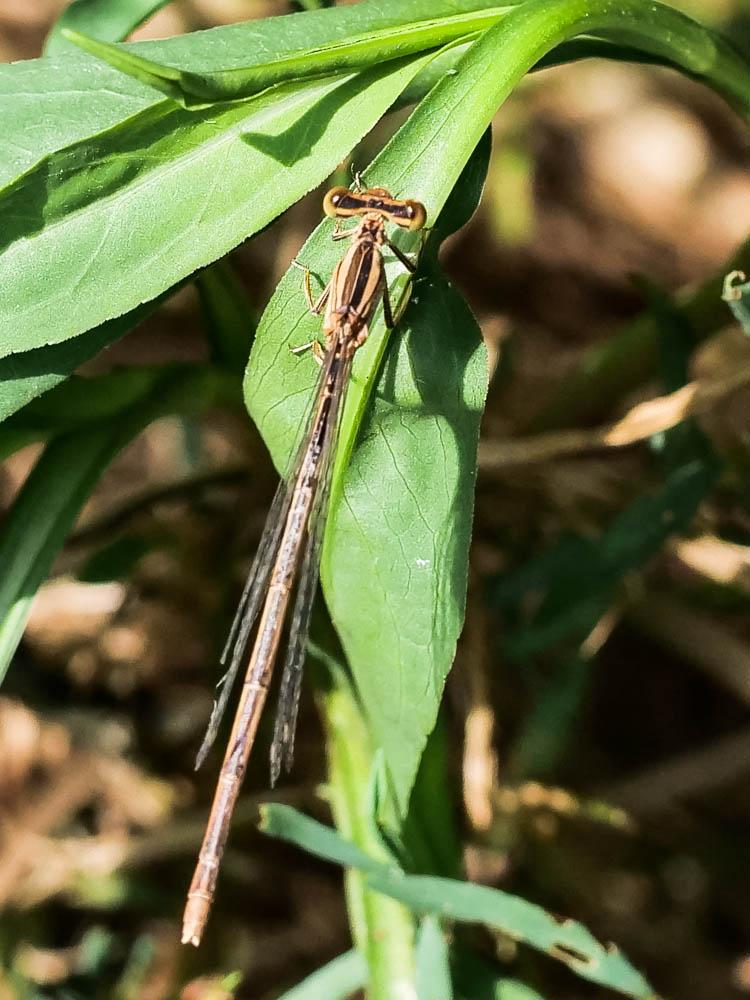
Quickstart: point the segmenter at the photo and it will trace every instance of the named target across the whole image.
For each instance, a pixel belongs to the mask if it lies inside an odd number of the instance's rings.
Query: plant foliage
[[[487,363],[479,329],[469,308],[436,263],[440,242],[465,223],[478,203],[489,159],[491,119],[529,71],[594,54],[656,62],[701,80],[746,116],[750,110],[750,69],[725,39],[664,4],[645,0],[371,0],[220,28],[157,42],[115,45],[162,4],[153,0],[76,0],[60,18],[42,59],[0,67],[0,311],[0,448],[5,455],[34,440],[46,445],[4,523],[0,543],[0,673],[4,673],[20,640],[30,603],[103,470],[125,443],[157,417],[238,402],[239,372],[253,340],[244,380],[244,403],[282,473],[288,466],[315,380],[314,365],[287,350],[314,337],[319,321],[307,314],[296,269],[284,275],[254,332],[244,301],[220,258],[262,229],[330,175],[393,106],[410,104],[409,116],[364,173],[365,182],[426,203],[431,229],[403,323],[391,338],[379,317],[357,360],[344,418],[321,574],[326,603],[354,679],[372,754],[382,763],[370,818],[386,844],[383,861],[311,820],[277,806],[266,813],[267,831],[365,874],[366,890],[402,902],[416,930],[413,970],[420,998],[448,1000],[454,990],[448,924],[477,921],[553,956],[584,978],[642,1000],[654,995],[646,981],[616,950],[600,946],[580,923],[558,920],[520,897],[435,876],[406,874],[397,852],[409,850],[409,809],[463,623],[479,427],[487,386]],[[664,479],[651,495],[637,498],[596,543],[576,537],[496,583],[493,600],[504,607],[519,605],[528,589],[542,585],[545,597],[507,649],[519,659],[586,635],[612,598],[624,573],[643,565],[671,533],[686,526],[718,477],[718,465],[693,427],[665,454]],[[75,370],[139,324],[180,286],[194,280],[200,292],[211,346],[211,362],[81,378]],[[355,951],[340,957],[287,994],[289,998],[345,996],[369,977]],[[299,257],[324,284],[339,255],[326,219],[301,248]],[[727,283],[726,299],[746,326],[747,284]],[[406,275],[396,260],[387,264],[393,296],[407,293]],[[497,996],[522,996],[526,987],[508,982]],[[410,234],[398,235],[405,252],[420,249]]]

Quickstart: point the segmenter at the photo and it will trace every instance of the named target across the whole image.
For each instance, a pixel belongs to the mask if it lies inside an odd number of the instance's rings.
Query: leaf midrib
[[[492,25],[504,14],[512,10],[514,5],[503,5],[480,12],[471,12],[421,20],[375,29],[360,35],[356,35],[325,45],[306,50],[302,49],[288,56],[240,67],[194,74],[220,80],[251,70],[258,73],[267,68],[294,64],[321,54],[333,54],[373,42],[386,42],[390,39],[401,40],[435,29],[465,26],[465,34],[484,30]],[[462,31],[434,43],[438,46],[462,37]],[[179,70],[189,76],[191,71],[175,66]],[[393,58],[397,58],[404,53],[395,52]]]

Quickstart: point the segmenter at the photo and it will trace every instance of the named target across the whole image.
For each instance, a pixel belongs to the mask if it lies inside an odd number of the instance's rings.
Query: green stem
[[[497,111],[527,73],[556,47],[581,35],[592,35],[637,49],[704,79],[742,108],[746,115],[750,112],[750,67],[721,36],[717,35],[676,10],[650,0],[528,0],[499,17],[497,23],[480,37],[457,66],[455,73],[443,79],[424,104],[444,104],[449,91],[457,113],[442,125],[437,149],[433,135],[430,156],[440,155],[442,148],[453,146],[453,133],[459,131],[463,137],[461,144],[472,150]],[[402,167],[400,173],[403,186],[414,197],[436,193],[420,191],[418,155],[425,123],[417,110],[389,145],[399,145]],[[458,177],[449,175],[445,180],[442,202]],[[387,149],[377,163],[388,160]],[[411,149],[411,155],[404,158],[403,149]],[[430,203],[431,218],[436,205]]]
[[[421,4],[405,5],[402,16],[373,18],[366,3],[361,4],[366,27],[362,34],[256,65],[204,73],[197,73],[154,62],[133,51],[63,28],[63,36],[95,56],[190,106],[249,97],[280,83],[357,70],[382,62],[442,48],[508,21],[515,28],[527,21],[539,52],[523,72],[561,43],[580,34],[598,35],[616,44],[641,50],[707,80],[745,111],[750,103],[747,67],[728,43],[674,9],[650,0],[516,0],[501,5],[489,0],[456,0],[447,8],[436,2],[430,9]]]
[[[372,857],[389,860],[375,832],[368,792],[372,767],[372,755],[368,731],[352,689],[342,669],[325,655],[331,679],[330,686],[318,699],[326,733],[330,802],[335,824],[340,833]],[[367,959],[370,975],[367,1000],[400,1000],[413,992],[414,962],[414,923],[410,912],[400,904],[385,896],[368,890],[362,873],[352,869],[345,874],[346,899],[355,948]]]

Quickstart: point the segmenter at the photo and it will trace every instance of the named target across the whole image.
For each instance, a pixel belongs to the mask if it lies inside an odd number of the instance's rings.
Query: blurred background
[[[478,317],[489,348],[492,382],[483,431],[466,627],[445,695],[449,758],[467,875],[586,922],[598,938],[615,940],[666,996],[697,1000],[750,996],[750,494],[750,390],[726,373],[750,372],[750,345],[719,298],[720,278],[750,229],[750,143],[746,126],[708,89],[665,70],[592,60],[531,75],[496,118],[492,164],[479,213],[447,247],[443,265]],[[160,420],[123,452],[103,478],[32,612],[26,635],[0,698],[0,998],[272,998],[351,945],[339,872],[256,833],[256,803],[268,798],[264,752],[247,776],[205,945],[197,952],[179,945],[178,925],[216,774],[215,758],[196,776],[191,765],[210,711],[218,654],[277,481],[262,443],[240,409],[195,420]],[[655,440],[610,448],[600,432],[641,402],[674,389],[649,352],[644,332],[673,294],[688,308],[692,339],[683,359],[687,380],[718,388],[690,431],[722,469],[680,524],[651,531],[666,484]],[[149,320],[83,370],[89,375],[120,366],[206,358],[201,303],[193,287],[180,291]],[[229,258],[248,300],[248,332],[321,211],[317,191]],[[179,0],[157,15],[134,36],[154,38],[297,9],[281,0]],[[303,699],[295,770],[273,797],[327,819],[317,788],[326,774],[320,725],[309,690]],[[0,60],[34,59],[63,4],[48,0],[0,0]],[[489,938],[481,944],[494,961],[559,1000],[601,995],[547,960]],[[686,0],[676,5],[728,34],[750,54],[750,4],[736,0]],[[33,446],[0,465],[0,510],[7,509],[40,449]],[[355,166],[363,167],[399,122],[394,114],[356,152]]]

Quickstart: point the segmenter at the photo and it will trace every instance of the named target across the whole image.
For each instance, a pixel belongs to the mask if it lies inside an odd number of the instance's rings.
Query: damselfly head
[[[412,200],[400,200],[393,197],[388,190],[382,187],[374,187],[359,191],[353,191],[344,187],[334,187],[324,197],[323,208],[327,217],[344,218],[376,213],[384,220],[411,231],[421,229],[426,222],[426,210],[420,202]]]
[[[370,212],[377,212],[389,218],[394,206],[399,207],[405,204],[393,198],[387,189],[380,187],[375,187],[362,190],[352,190],[340,185],[329,190],[324,198],[323,205],[324,213],[330,217],[346,217],[366,214]]]

